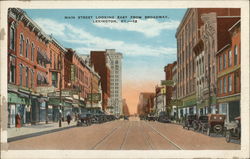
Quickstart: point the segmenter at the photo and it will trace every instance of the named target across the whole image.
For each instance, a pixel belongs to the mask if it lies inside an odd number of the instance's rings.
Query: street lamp
[[[62,103],[58,104],[60,105],[59,112],[59,127],[63,126],[62,125],[61,121],[62,115]]]

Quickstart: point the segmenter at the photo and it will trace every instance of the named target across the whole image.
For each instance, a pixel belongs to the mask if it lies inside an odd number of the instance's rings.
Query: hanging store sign
[[[101,94],[99,93],[91,93],[93,94],[90,93],[88,94],[87,95],[87,100],[90,101],[100,101],[101,99]]]
[[[174,81],[172,80],[161,80],[161,85],[172,86],[174,85]]]
[[[73,93],[74,92],[70,91],[63,90],[61,94],[62,97],[69,97],[73,95]],[[59,97],[60,96],[60,92],[59,91],[57,92],[52,92],[48,93],[48,97]]]
[[[71,80],[72,82],[75,81],[75,65],[71,65]]]

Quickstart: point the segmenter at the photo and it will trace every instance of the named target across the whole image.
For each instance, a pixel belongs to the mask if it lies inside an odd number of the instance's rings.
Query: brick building
[[[122,113],[123,111],[123,115],[128,116],[130,115],[128,106],[126,102],[126,99],[124,99],[122,100],[123,106],[122,105],[123,109]]]
[[[147,92],[142,92],[141,94],[140,92],[138,105],[137,109],[137,113],[140,115],[145,115],[149,114],[153,112],[154,102],[155,93]]]
[[[110,92],[110,70],[111,60],[107,52],[105,51],[91,51],[90,54],[90,58],[91,64],[94,68],[96,73],[97,72],[100,76],[100,79],[102,91],[102,109],[106,112],[109,104]]]
[[[232,26],[239,18],[240,10],[238,9],[219,9],[222,10],[231,10],[226,14],[222,14],[215,12],[206,13],[201,15],[201,20],[204,24],[200,26],[199,34],[199,38],[196,45],[195,44],[194,50],[196,57],[196,73],[197,71],[196,78],[196,82],[197,108],[198,114],[216,113],[217,108],[216,107],[216,91],[217,87],[216,82],[217,81],[216,74],[217,69],[216,66],[216,52],[222,48],[229,39],[228,28]]]
[[[223,44],[225,45],[216,53],[217,61],[217,100],[219,113],[227,115],[227,121],[232,121],[236,117],[240,116],[240,94],[241,90],[240,83],[241,78],[240,77],[240,67],[241,47],[240,32],[241,34],[240,27],[240,20],[239,20],[226,30],[227,32],[228,33],[223,35],[227,38],[225,42]]]
[[[38,92],[37,87],[49,86],[48,75],[48,65],[50,61],[47,50],[49,43],[50,39],[40,28],[33,20],[29,18],[25,12],[20,9],[14,8],[10,8],[8,12],[8,38],[9,36],[8,45],[8,112],[8,123],[9,127],[13,127],[15,124],[15,115],[19,112],[21,115],[23,124],[30,123],[36,123],[41,121],[45,121],[45,114],[46,98],[42,97],[44,96]]]
[[[173,90],[173,86],[171,85],[166,85],[166,97],[165,95],[166,101],[166,110],[168,114],[169,116],[172,109],[172,105],[171,103]],[[165,80],[168,81],[172,81],[173,79],[173,68],[176,64],[176,60],[175,62],[164,67],[165,76]]]
[[[206,100],[204,99],[197,99],[199,96],[197,90],[201,84],[204,92],[208,92],[208,86],[210,86],[210,97],[209,99],[210,103],[215,103],[215,98],[214,93],[216,82],[216,77],[212,77],[210,81],[206,85],[207,79],[205,79],[206,73],[208,76],[208,70],[211,70],[210,76],[214,75],[216,76],[215,58],[215,54],[217,47],[215,46],[218,39],[212,38],[204,44],[210,49],[205,51],[210,53],[206,54],[201,52],[201,57],[197,53],[195,54],[193,48],[198,45],[202,35],[200,30],[203,25],[205,29],[209,30],[210,25],[204,25],[204,23],[207,19],[204,15],[202,20],[201,16],[205,14],[212,13],[216,13],[217,17],[220,16],[237,16],[241,13],[239,9],[222,8],[193,8],[187,10],[178,28],[176,33],[177,43],[177,72],[178,76],[177,89],[177,98],[183,102],[182,106],[180,106],[179,112],[181,117],[187,114],[195,114],[199,107],[204,107],[200,106],[201,102],[200,100]],[[208,111],[208,106],[203,106],[206,107],[202,112],[207,113]],[[198,75],[197,71],[200,67],[202,73]],[[207,68],[209,60],[211,65],[210,69]],[[208,55],[209,57],[211,53],[211,58],[208,60]],[[197,68],[197,59],[198,61],[198,69]],[[212,23],[212,26],[217,24]],[[209,23],[211,20],[208,19]],[[197,108],[197,104],[199,105]]]
[[[154,111],[158,116],[160,113],[161,112],[165,112],[166,110],[166,87],[164,86],[158,86],[158,84],[155,88],[154,106]]]

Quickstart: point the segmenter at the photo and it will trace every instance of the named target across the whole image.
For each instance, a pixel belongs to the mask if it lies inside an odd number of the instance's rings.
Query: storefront
[[[16,124],[15,117],[18,113],[19,113],[21,117],[21,121],[22,125],[26,124],[30,122],[30,110],[29,97],[22,93],[17,91],[18,92],[13,92],[9,91],[8,94],[8,127],[15,127],[15,122]]]

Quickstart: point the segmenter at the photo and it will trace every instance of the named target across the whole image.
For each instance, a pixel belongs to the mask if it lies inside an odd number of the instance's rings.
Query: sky
[[[122,67],[122,95],[126,100],[130,113],[135,113],[136,111],[140,92],[154,92],[155,86],[165,79],[164,66],[176,60],[176,41],[175,36],[176,30],[182,19],[187,9],[25,9],[25,11],[31,19],[32,19],[42,28],[44,32],[50,35],[51,34],[66,48],[71,48],[80,54],[89,54],[91,50],[98,50],[113,49],[123,54]]]

